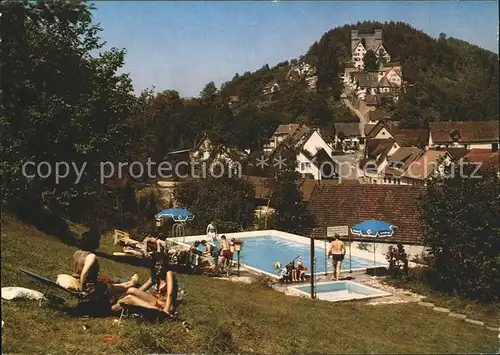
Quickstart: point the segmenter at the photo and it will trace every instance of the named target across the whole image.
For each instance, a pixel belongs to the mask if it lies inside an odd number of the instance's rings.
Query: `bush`
[[[445,173],[452,178],[438,178],[430,182],[425,194],[422,199],[422,211],[424,226],[425,245],[429,254],[433,259],[429,267],[434,276],[429,280],[433,288],[446,293],[460,295],[470,299],[488,302],[500,299],[499,288],[500,290],[500,221],[498,217],[500,213],[500,186],[497,177],[484,171],[480,178],[472,178],[473,167],[460,163],[445,169]],[[453,168],[457,170],[447,171]]]
[[[401,243],[397,245],[397,248],[393,246],[389,246],[389,250],[386,255],[386,259],[388,260],[389,264],[389,269],[388,269],[390,276],[396,279],[406,279],[409,273],[408,260],[408,256],[404,249],[404,247]]]

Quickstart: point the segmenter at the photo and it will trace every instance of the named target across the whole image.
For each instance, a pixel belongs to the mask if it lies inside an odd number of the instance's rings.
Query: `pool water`
[[[241,253],[242,263],[269,273],[277,275],[274,267],[275,263],[279,262],[282,268],[298,256],[302,256],[305,265],[310,271],[310,246],[308,245],[275,236],[264,236],[260,237],[243,238],[244,244]],[[320,273],[325,273],[325,249],[321,247],[316,246],[315,250],[316,266],[315,272]],[[373,260],[363,259],[358,257],[352,256],[352,269],[359,269],[373,267]],[[349,271],[349,254],[348,251],[342,265],[342,270]],[[331,272],[333,268],[332,263],[332,259],[327,259],[327,272]]]
[[[364,299],[374,297],[381,297],[390,295],[389,293],[364,285],[350,281],[340,281],[336,282],[317,284],[315,288],[317,298],[323,300],[334,301],[358,299]],[[299,291],[310,294],[310,285],[306,286],[300,286],[294,287]]]

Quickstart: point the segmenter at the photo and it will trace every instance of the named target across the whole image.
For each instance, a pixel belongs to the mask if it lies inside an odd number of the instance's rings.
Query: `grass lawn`
[[[74,317],[55,308],[39,308],[36,301],[2,301],[2,318],[5,322],[2,343],[2,353],[145,353],[149,352],[176,353],[258,353],[262,354],[291,353],[325,354],[332,353],[493,353],[499,347],[496,333],[432,311],[424,307],[413,304],[367,306],[362,302],[334,303],[287,296],[260,284],[241,284],[194,275],[180,275],[180,281],[184,283],[186,291],[185,301],[179,310],[194,328],[187,334],[178,322],[155,325],[142,324],[135,320],[125,320],[119,328],[111,318],[95,319]],[[60,273],[69,273],[71,256],[75,249],[8,216],[2,216],[2,253],[2,286],[20,286],[41,290],[40,286],[17,270],[22,267],[53,279]],[[148,276],[148,269],[100,257],[101,271],[104,275],[127,278],[137,272],[144,281]],[[105,341],[104,336],[120,334],[120,340],[111,343]],[[103,240],[103,249],[109,250],[110,240]]]

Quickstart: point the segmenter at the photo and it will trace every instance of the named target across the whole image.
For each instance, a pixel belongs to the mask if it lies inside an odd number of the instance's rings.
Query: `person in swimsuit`
[[[222,256],[220,263],[223,265],[226,262],[230,260],[232,260],[233,254],[233,252],[231,251],[229,243],[225,235],[222,235],[220,239],[221,239],[221,252],[220,252]]]
[[[151,278],[143,285],[139,289],[131,288],[127,290],[127,295],[118,302],[112,309],[114,311],[119,311],[123,308],[121,305],[125,304],[147,308],[158,309],[165,312],[170,315],[174,315],[177,305],[177,297],[179,289],[177,278],[175,274],[170,267],[167,255],[164,253],[153,253],[152,257]],[[145,292],[154,286],[156,293],[149,293]]]
[[[344,242],[340,240],[340,236],[337,234],[335,234],[335,238],[330,245],[328,256],[332,256],[333,262],[333,274],[332,279],[339,280],[340,278],[341,267],[346,251],[345,247]]]
[[[126,293],[128,289],[133,288],[139,279],[137,273],[132,277],[130,281],[122,283],[116,284],[105,282],[105,278],[99,276],[100,268],[99,262],[95,254],[88,250],[82,249],[75,252],[72,257],[72,275],[76,280],[79,291],[83,292],[91,296],[109,296],[110,304],[116,303],[119,297]]]

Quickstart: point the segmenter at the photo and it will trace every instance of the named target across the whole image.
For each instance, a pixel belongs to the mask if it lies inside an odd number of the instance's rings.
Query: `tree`
[[[296,156],[296,152],[293,148],[289,147],[283,153],[282,158],[285,158],[286,166],[279,170],[277,174],[274,178],[268,180],[266,184],[269,189],[271,196],[270,205],[276,210],[274,221],[276,229],[288,232],[299,234],[312,227],[313,223],[313,218],[303,200],[302,195],[298,187],[299,174],[295,170],[297,165]]]
[[[254,217],[254,204],[253,200],[255,192],[252,185],[245,181],[235,178],[229,178],[227,176],[220,178],[208,178],[187,182],[183,182],[177,185],[174,192],[176,200],[184,207],[188,208],[196,217],[193,222],[194,229],[198,232],[203,233],[207,224],[211,221],[215,222],[219,231],[226,233],[233,232],[237,232],[247,228],[253,223]],[[196,191],[196,197],[193,201],[193,191]]]
[[[368,72],[377,72],[379,68],[379,64],[378,59],[376,55],[373,50],[368,50],[363,58],[364,70]]]
[[[101,29],[92,23],[90,9],[84,4],[62,1],[41,1],[21,2],[7,1],[0,4],[2,40],[1,60],[2,72],[2,112],[0,122],[2,137],[2,150],[4,157],[1,168],[2,178],[2,202],[17,211],[32,216],[39,211],[47,211],[55,215],[82,219],[99,217],[106,205],[107,192],[100,180],[101,162],[127,161],[134,156],[142,140],[142,127],[137,117],[143,110],[144,101],[134,96],[131,81],[127,74],[117,74],[118,69],[124,65],[124,50],[114,49],[95,55],[103,45],[97,34]],[[57,182],[52,174],[48,179],[37,175],[28,180],[21,174],[23,164],[30,161],[35,163],[46,162],[54,168],[56,162],[73,163],[80,168],[87,164],[80,180],[76,183],[77,174],[69,170],[68,176]]]
[[[500,211],[500,186],[494,172],[475,173],[475,166],[455,162],[444,169],[443,175],[430,182],[426,192],[421,201],[421,205],[424,225],[425,245],[433,261],[430,266],[435,278],[430,280],[436,289],[478,300],[489,301],[499,300],[500,278],[500,222],[498,218]]]
[[[217,87],[213,81],[211,81],[206,85],[200,93],[200,98],[202,101],[209,102],[213,101],[218,91]]]

